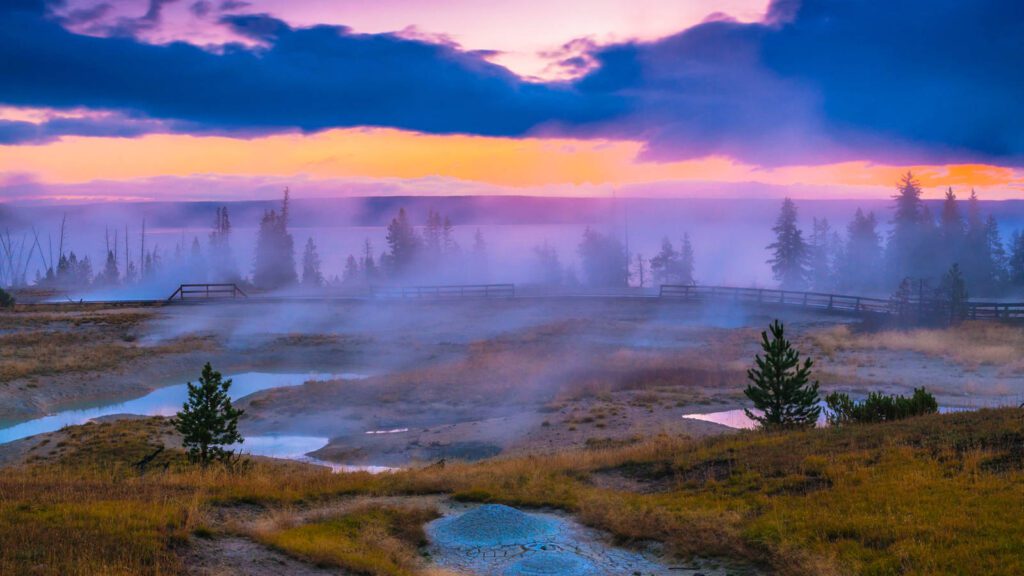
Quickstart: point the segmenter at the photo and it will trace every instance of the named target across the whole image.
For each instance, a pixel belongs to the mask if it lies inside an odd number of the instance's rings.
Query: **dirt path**
[[[189,543],[189,550],[183,559],[187,574],[197,576],[335,576],[351,574],[343,570],[322,568],[296,560],[246,538],[235,536],[210,538],[192,538]]]

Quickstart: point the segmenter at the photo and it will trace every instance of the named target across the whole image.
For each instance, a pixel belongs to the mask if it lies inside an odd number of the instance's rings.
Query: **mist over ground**
[[[302,275],[303,248],[310,238],[315,243],[325,284],[342,284],[350,254],[361,264],[368,240],[376,260],[388,250],[387,225],[403,208],[417,233],[422,235],[429,213],[435,212],[450,221],[451,253],[460,255],[447,263],[443,274],[431,265],[431,273],[388,280],[392,284],[544,283],[551,280],[537,251],[541,246],[557,259],[565,283],[586,283],[579,248],[586,228],[617,240],[628,257],[629,286],[655,288],[660,279],[649,266],[667,237],[678,251],[685,233],[693,246],[693,280],[698,284],[770,288],[779,285],[767,261],[781,201],[777,199],[650,199],[503,197],[467,196],[445,197],[374,197],[304,200],[297,191],[290,203],[288,222],[298,277]],[[230,212],[230,258],[239,281],[247,280],[254,272],[258,225],[266,211],[280,209],[280,201],[246,201],[242,202],[152,202],[79,205],[0,206],[0,231],[11,254],[9,269],[23,269],[27,285],[44,276],[61,248],[60,231],[64,221],[63,252],[75,252],[79,261],[88,256],[93,274],[101,274],[109,250],[121,279],[128,275],[128,261],[135,265],[137,274],[147,265],[140,256],[144,248],[160,260],[161,270],[127,289],[126,282],[95,282],[90,290],[75,285],[73,292],[96,298],[159,298],[168,296],[179,283],[218,281],[210,268],[212,224],[221,206]],[[836,237],[844,240],[856,210],[874,214],[883,246],[892,223],[894,203],[890,200],[797,200],[798,226],[809,241],[816,221],[827,220]],[[1024,228],[1024,201],[979,201],[981,214],[994,217],[1008,254],[1012,253],[1011,235]],[[469,260],[479,236],[485,246],[486,264],[474,266]],[[928,200],[922,203],[932,215],[941,215],[942,201]],[[896,286],[881,283],[873,292],[889,294]],[[5,284],[15,284],[8,270]],[[145,222],[145,245],[140,236]]]

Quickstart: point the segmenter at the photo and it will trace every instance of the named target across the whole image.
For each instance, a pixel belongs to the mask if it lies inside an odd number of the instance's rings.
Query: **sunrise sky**
[[[912,168],[933,198],[946,186],[978,189],[985,199],[1024,198],[1024,82],[1024,38],[1013,24],[1024,16],[1020,2],[900,0],[883,4],[842,0],[691,0],[315,0],[193,1],[7,0],[0,4],[0,201],[247,199],[270,194],[264,183],[292,183],[296,194],[337,196],[374,193],[706,196],[753,195],[848,198],[889,196],[900,173]]]

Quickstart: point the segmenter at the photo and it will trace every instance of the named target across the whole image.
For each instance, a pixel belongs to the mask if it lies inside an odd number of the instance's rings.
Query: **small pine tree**
[[[183,437],[183,444],[191,461],[199,463],[205,467],[215,461],[228,462],[234,453],[224,447],[243,442],[242,438],[237,429],[238,419],[245,411],[233,408],[228,391],[232,383],[230,379],[224,380],[219,372],[213,370],[209,361],[204,367],[199,381],[195,384],[188,382],[188,400],[172,421],[175,428]]]
[[[745,394],[763,414],[759,415],[746,409],[745,414],[764,428],[783,428],[806,427],[815,425],[821,412],[818,381],[810,382],[813,361],[808,357],[801,365],[800,354],[784,336],[784,326],[776,319],[769,327],[770,332],[763,332],[761,345],[765,356],[755,355],[755,368],[747,370],[747,376],[751,383],[745,390]]]
[[[680,282],[685,285],[695,285],[696,282],[694,274],[695,262],[694,250],[688,233],[684,233],[681,245],[679,261],[678,266]]]
[[[306,287],[318,287],[323,286],[324,280],[321,270],[321,262],[316,245],[311,237],[308,239],[304,249],[303,260],[302,284]],[[350,257],[354,262],[354,258]]]
[[[1008,260],[1009,283],[1013,286],[1024,286],[1024,232],[1020,231],[1015,231],[1012,236],[1010,243],[1010,254]]]
[[[0,288],[0,308],[10,308],[14,306],[15,302],[15,298],[9,293],[2,288]]]
[[[948,307],[949,313],[949,320],[951,324],[955,324],[967,318],[968,312],[968,302],[969,296],[967,291],[965,278],[958,264],[954,263],[950,268],[944,277],[942,283],[940,290],[940,297]]]

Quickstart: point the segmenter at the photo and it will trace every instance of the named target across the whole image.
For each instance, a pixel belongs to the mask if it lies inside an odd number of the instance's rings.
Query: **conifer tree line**
[[[138,236],[129,240],[129,230],[108,232],[105,261],[98,271],[88,256],[80,258],[74,251],[64,249],[65,235],[62,223],[56,255],[51,264],[44,251],[33,250],[17,262],[11,262],[10,268],[20,272],[0,278],[0,285],[26,286],[21,268],[28,270],[29,262],[36,258],[46,273],[37,271],[34,286],[63,289],[109,288],[147,283],[164,284],[215,282],[232,282],[265,289],[322,287],[332,285],[354,286],[422,281],[439,282],[485,282],[489,274],[488,246],[481,231],[476,229],[470,249],[464,251],[454,237],[454,225],[449,217],[433,210],[429,211],[422,227],[415,226],[403,207],[387,227],[386,244],[378,254],[370,238],[364,239],[360,253],[347,256],[342,276],[327,278],[323,272],[320,251],[313,237],[307,237],[297,262],[295,240],[291,230],[290,191],[285,189],[279,208],[265,210],[259,222],[250,272],[247,276],[238,266],[232,243],[233,227],[227,206],[216,207],[205,250],[197,235],[189,241],[183,236],[170,253],[147,239],[144,221]],[[7,236],[0,236],[0,257],[6,254]]]
[[[960,199],[952,188],[947,189],[939,214],[935,215],[921,197],[923,188],[909,171],[898,183],[887,231],[883,235],[878,217],[872,212],[864,213],[859,207],[844,231],[835,230],[826,219],[812,219],[809,235],[799,227],[798,209],[793,199],[784,199],[773,228],[774,241],[767,246],[772,274],[782,289],[856,293],[890,293],[902,285],[902,290],[955,290],[958,283],[950,278],[961,278],[965,289],[975,295],[995,295],[1024,286],[1024,233],[1016,230],[1004,244],[995,216],[982,212],[978,195],[972,190],[966,200]]]
[[[647,258],[641,253],[630,254],[624,244],[616,235],[606,233],[586,226],[576,250],[579,260],[580,274],[572,264],[563,264],[556,249],[547,240],[534,248],[534,263],[532,281],[538,284],[550,286],[583,286],[596,288],[656,287],[662,284],[694,285],[694,247],[687,232],[675,245],[668,236],[662,238],[659,250],[654,256]]]
[[[227,206],[216,206],[205,247],[198,236],[180,239],[169,251],[148,239],[144,220],[140,229],[108,231],[106,258],[98,271],[88,256],[80,258],[73,251],[64,249],[65,234],[62,228],[54,265],[39,253],[45,274],[37,273],[36,286],[63,289],[108,288],[143,284],[170,285],[181,283],[228,282],[264,289],[336,286],[363,288],[376,285],[416,283],[479,283],[491,281],[492,269],[488,243],[479,227],[473,232],[471,245],[465,248],[456,240],[452,218],[430,208],[419,226],[405,209],[401,207],[386,227],[385,245],[378,247],[368,238],[363,240],[361,250],[346,257],[341,275],[328,278],[323,272],[321,251],[313,237],[306,237],[299,254],[291,228],[290,191],[285,189],[279,208],[265,210],[258,224],[250,270],[242,271],[233,246],[233,222]],[[533,264],[529,281],[537,284],[612,288],[694,283],[694,249],[687,232],[677,239],[663,237],[658,252],[649,258],[640,253],[630,254],[617,235],[586,227],[574,255],[578,264],[563,262],[554,246],[545,241],[532,250]]]

